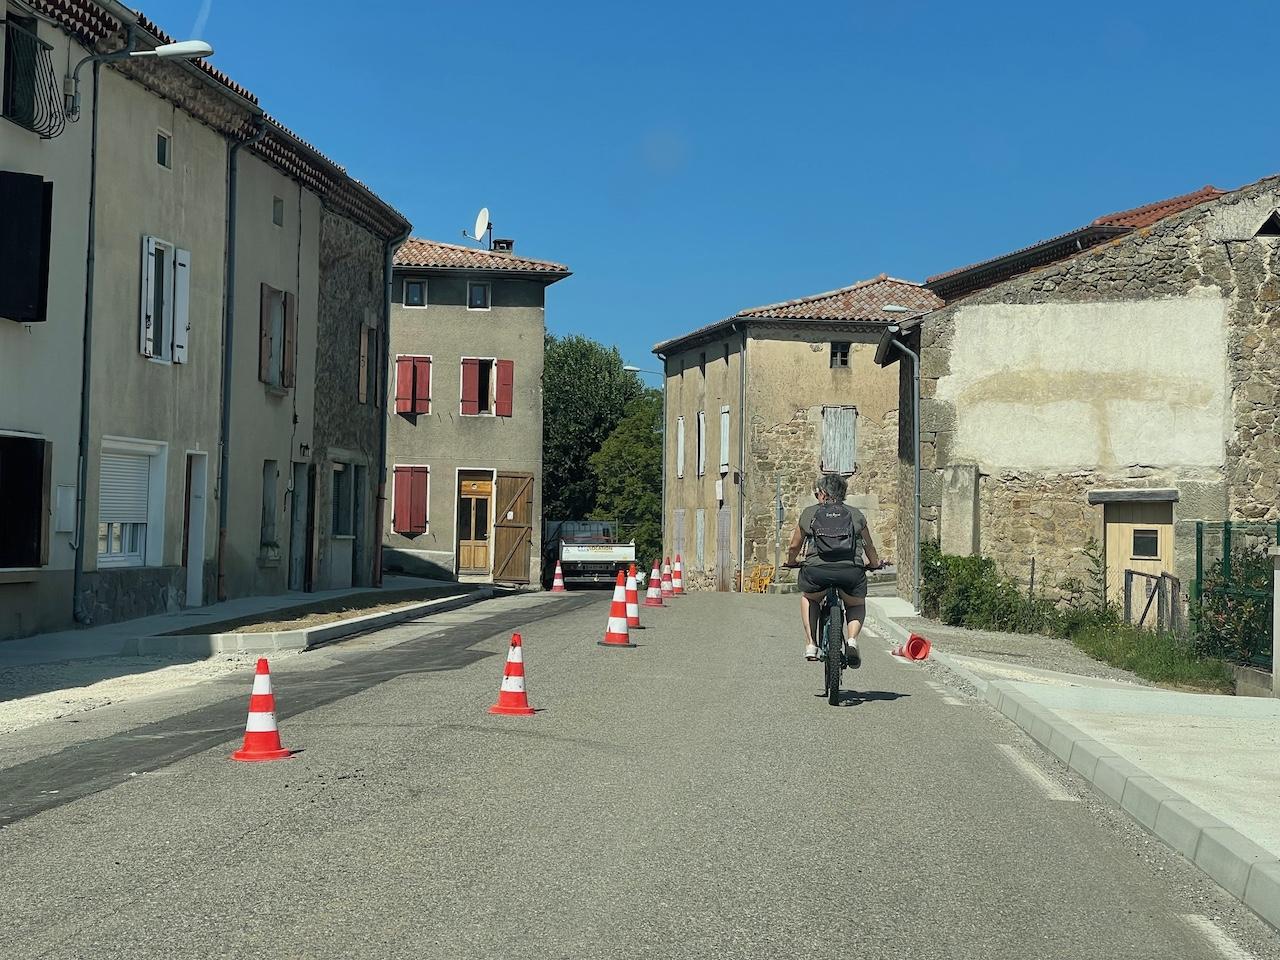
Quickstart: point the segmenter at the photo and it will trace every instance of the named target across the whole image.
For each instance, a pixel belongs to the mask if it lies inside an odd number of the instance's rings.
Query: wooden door
[[[456,513],[457,517],[457,554],[456,565],[458,573],[479,574],[488,573],[490,568],[490,512],[493,489],[493,483],[488,473],[465,472],[460,475]]]
[[[530,582],[530,568],[532,537],[534,479],[531,473],[506,473],[498,475],[495,494],[494,549],[494,581],[525,584]]]
[[[1167,502],[1119,502],[1106,504],[1104,516],[1108,600],[1118,605],[1124,602],[1125,570],[1131,570],[1156,575],[1173,572],[1173,527],[1172,504]],[[1135,585],[1134,596],[1145,601],[1147,592],[1144,578],[1135,578],[1140,582]]]

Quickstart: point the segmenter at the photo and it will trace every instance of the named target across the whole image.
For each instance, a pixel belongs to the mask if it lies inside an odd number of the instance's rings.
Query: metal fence
[[[1158,575],[1125,569],[1123,612],[1125,621],[1141,627],[1183,634],[1181,585],[1179,579],[1167,573]]]
[[[1266,668],[1272,665],[1273,636],[1274,568],[1268,549],[1280,543],[1280,523],[1226,522],[1198,521],[1196,527],[1196,574],[1191,597],[1191,614],[1197,645],[1203,652]]]

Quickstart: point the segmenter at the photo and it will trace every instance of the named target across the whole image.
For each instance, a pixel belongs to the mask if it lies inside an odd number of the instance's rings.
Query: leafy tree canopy
[[[646,567],[661,550],[662,416],[663,412],[662,393],[651,388],[627,406],[626,415],[590,459],[591,470],[595,480],[597,503],[591,519],[613,519],[619,521],[624,535],[635,536],[638,563]]]

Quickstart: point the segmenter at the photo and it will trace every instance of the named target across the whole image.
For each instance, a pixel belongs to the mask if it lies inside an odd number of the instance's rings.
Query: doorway
[[[495,582],[526,584],[530,582],[534,476],[526,473],[499,473],[496,480],[494,535],[494,578]]]
[[[197,607],[203,605],[206,516],[207,453],[188,453],[186,460],[186,496],[184,506],[184,535],[183,562],[186,572],[186,607]]]
[[[309,464],[295,461],[292,465],[290,512],[290,542],[288,586],[290,590],[301,591],[308,589],[309,547],[311,536],[309,521],[311,504]]]
[[[1156,576],[1173,572],[1173,504],[1169,502],[1111,502],[1104,505],[1107,594],[1109,602],[1119,605],[1124,603],[1125,571],[1131,570]],[[1135,578],[1134,596],[1145,601],[1152,581],[1142,578]]]
[[[490,566],[490,520],[493,485],[492,473],[488,471],[460,471],[459,476],[456,512],[457,520],[457,547],[456,568],[459,575],[489,574]]]

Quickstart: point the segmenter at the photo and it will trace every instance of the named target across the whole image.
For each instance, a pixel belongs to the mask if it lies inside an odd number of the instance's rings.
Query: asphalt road
[[[844,707],[827,707],[817,666],[803,662],[793,596],[696,595],[644,616],[637,649],[601,649],[608,594],[510,598],[350,642],[321,669],[289,671],[276,682],[285,745],[302,751],[291,760],[265,764],[230,763],[247,699],[204,692],[198,706],[71,743],[0,770],[0,801],[9,805],[9,823],[0,832],[0,956],[20,958],[495,958],[1132,958],[1280,958],[1280,938],[1196,871],[1066,777],[1013,727],[940,671],[892,661],[873,637]],[[511,629],[523,633],[533,717],[490,717]]]

